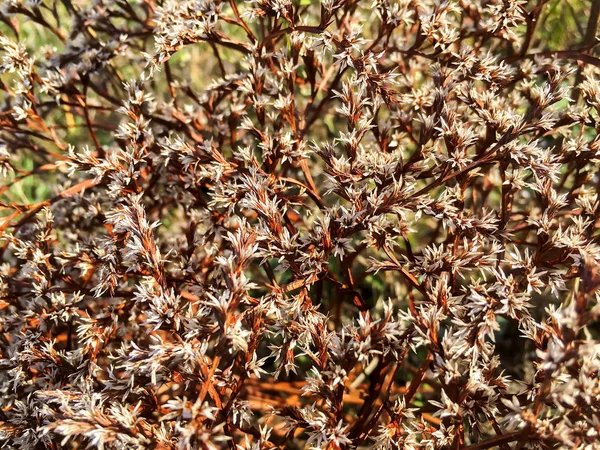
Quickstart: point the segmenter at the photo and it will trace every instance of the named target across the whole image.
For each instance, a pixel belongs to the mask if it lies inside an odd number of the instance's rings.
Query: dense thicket
[[[195,449],[350,448],[407,449],[600,449],[600,335],[598,302],[600,245],[600,60],[595,55],[599,2],[494,0],[251,0],[0,0],[0,218],[0,447],[19,449]]]

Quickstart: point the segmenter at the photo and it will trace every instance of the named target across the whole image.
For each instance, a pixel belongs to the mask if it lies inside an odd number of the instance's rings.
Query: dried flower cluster
[[[537,26],[553,2],[538,0],[0,0],[0,214],[0,447],[18,449],[428,449],[600,449],[600,198],[600,60],[594,56],[600,2],[594,0],[584,16],[585,37],[577,48],[547,49]],[[22,190],[26,184],[40,194],[33,199]]]

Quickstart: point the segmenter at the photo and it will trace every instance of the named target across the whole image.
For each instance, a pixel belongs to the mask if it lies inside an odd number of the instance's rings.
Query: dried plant
[[[600,60],[595,55],[599,0],[585,6],[581,43],[556,49],[546,46],[538,25],[559,2],[544,0],[247,0],[0,0],[0,176],[0,249],[0,447],[24,449],[276,449],[600,449],[600,198]],[[25,184],[40,195],[27,198]]]

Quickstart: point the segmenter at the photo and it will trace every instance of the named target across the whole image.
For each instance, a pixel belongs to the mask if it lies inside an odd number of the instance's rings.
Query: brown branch
[[[522,430],[518,432],[509,433],[485,440],[476,444],[470,445],[462,449],[464,450],[483,450],[515,441],[519,439],[524,434]]]

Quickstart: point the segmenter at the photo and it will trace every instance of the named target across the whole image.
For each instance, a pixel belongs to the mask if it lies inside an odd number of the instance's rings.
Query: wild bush
[[[319,449],[600,449],[600,343],[599,339],[600,185],[600,60],[595,55],[599,2],[496,0],[1,0],[0,5],[0,215],[0,445],[16,449]]]

